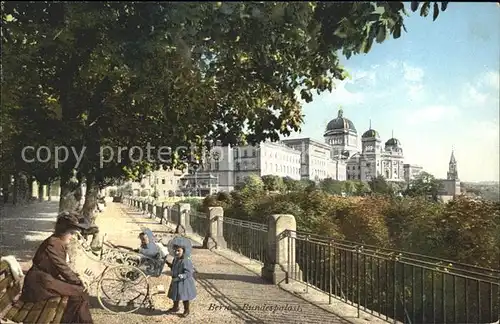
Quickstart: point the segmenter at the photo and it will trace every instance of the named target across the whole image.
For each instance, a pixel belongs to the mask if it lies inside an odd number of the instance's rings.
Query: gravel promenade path
[[[28,204],[14,207],[10,205],[0,207],[0,255],[15,255],[24,270],[28,270],[31,265],[31,260],[40,243],[52,234],[54,227],[58,209],[59,201],[46,201],[44,202],[35,202]]]
[[[350,322],[287,292],[274,285],[267,283],[254,273],[240,265],[222,256],[201,248],[193,248],[193,260],[196,270],[196,277],[198,293],[198,297],[193,306],[193,318],[182,320],[188,323],[291,323],[348,323]],[[160,234],[169,228],[165,225],[160,225],[157,220],[150,219],[129,207],[121,205],[124,216],[145,227],[149,227],[154,232]],[[194,241],[193,246],[197,245]]]
[[[156,311],[140,310],[133,314],[112,315],[106,312],[99,306],[95,297],[95,291],[91,291],[92,299],[92,313],[96,324],[153,323],[288,323],[348,323],[350,322],[335,315],[262,280],[259,276],[230,260],[222,256],[200,248],[194,242],[193,260],[196,270],[195,276],[197,284],[198,296],[192,304],[190,317],[185,318],[164,314],[165,310],[171,307],[172,303],[165,294],[154,296]],[[20,207],[2,209],[0,216],[0,255],[14,254],[26,270],[31,264],[31,258],[39,243],[51,234],[57,213],[58,202],[42,202]],[[142,229],[148,227],[159,236],[170,231],[166,225],[160,225],[157,220],[150,219],[126,206],[118,203],[109,203],[105,212],[98,215],[97,220],[101,233],[107,233],[106,239],[116,244],[137,248],[139,242],[137,236]],[[170,281],[166,267],[162,277],[150,279],[152,289],[161,284],[168,288]],[[77,261],[77,269],[93,268],[92,261],[82,258]]]

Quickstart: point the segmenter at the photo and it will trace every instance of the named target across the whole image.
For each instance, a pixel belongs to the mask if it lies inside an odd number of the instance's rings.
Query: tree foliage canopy
[[[189,158],[189,162],[196,163],[207,141],[221,140],[223,144],[255,143],[268,139],[275,140],[300,129],[303,118],[297,91],[305,101],[311,101],[313,92],[321,93],[332,89],[336,80],[342,80],[349,75],[339,62],[339,57],[369,52],[374,42],[381,43],[389,37],[399,38],[404,27],[403,18],[406,14],[403,2],[214,2],[200,3],[178,2],[28,2],[10,1],[2,3],[2,40],[3,46],[2,111],[17,129],[4,128],[6,141],[14,142],[72,146],[79,152],[84,146],[87,150],[77,171],[93,178],[98,183],[121,176],[136,177],[148,170],[151,164],[179,167]],[[136,146],[145,147],[148,142],[155,148],[196,145],[197,150],[172,154],[159,161],[156,150],[148,163],[134,162],[126,151],[119,156],[115,150],[112,160],[101,167],[99,147],[106,145],[116,148]],[[7,144],[2,152],[2,167],[21,163],[7,158],[19,156],[19,147]],[[68,174],[76,163],[71,154],[64,167],[51,173]],[[30,122],[21,124],[21,110]],[[425,2],[421,13],[425,15],[430,3]],[[37,165],[42,174],[49,172],[45,167]],[[36,164],[22,167],[28,169]]]

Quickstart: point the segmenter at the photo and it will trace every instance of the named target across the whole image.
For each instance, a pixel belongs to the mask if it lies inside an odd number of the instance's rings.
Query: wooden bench
[[[64,311],[67,303],[67,297],[59,297],[48,299],[50,300],[34,303],[25,303],[19,300],[19,297],[21,292],[22,280],[15,280],[11,272],[7,262],[1,261],[0,264],[0,323],[60,323]]]

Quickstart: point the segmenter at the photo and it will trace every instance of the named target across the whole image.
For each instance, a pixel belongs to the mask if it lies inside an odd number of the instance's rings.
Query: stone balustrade
[[[453,265],[447,260],[353,242],[297,230],[295,216],[286,214],[269,215],[267,225],[225,217],[223,207],[211,207],[205,212],[194,211],[189,204],[178,203],[173,205],[158,204],[139,198],[128,198],[124,202],[148,215],[173,226],[177,233],[200,236],[204,249],[227,249],[236,253],[236,258],[243,256],[260,262],[262,278],[274,284],[284,284],[289,289],[298,283],[300,287],[296,292],[318,291],[326,295],[329,305],[335,299],[356,307],[356,316],[359,317],[361,311],[372,314],[377,313],[392,319],[394,323],[421,315],[414,307],[402,307],[417,301],[406,296],[421,296],[420,304],[424,305],[426,296],[422,294],[438,282],[442,283],[441,298],[438,305],[451,305],[453,310],[469,309],[469,314],[479,314],[474,318],[455,313],[456,319],[453,323],[489,323],[497,321],[500,298],[482,298],[482,296],[497,296],[500,289],[500,271],[462,264]],[[389,291],[392,297],[380,300],[375,304],[370,299],[378,298]],[[444,309],[440,313],[444,315],[434,322],[444,322],[446,313]],[[457,298],[456,291],[463,291],[467,298]],[[425,316],[434,316],[436,309],[431,309]],[[445,283],[453,283],[454,289],[447,289]],[[443,270],[443,264],[449,264],[450,270]],[[477,289],[469,289],[470,284]],[[476,300],[475,304],[467,301]],[[429,264],[436,264],[434,268]],[[219,251],[225,253],[230,251]]]
[[[295,244],[293,240],[288,240],[286,236],[296,231],[296,223],[293,215],[270,215],[267,226],[250,222],[224,219],[224,211],[222,207],[210,207],[206,214],[191,210],[190,204],[182,203],[176,203],[172,205],[150,202],[143,198],[133,198],[129,197],[123,202],[151,217],[160,218],[160,223],[173,224],[176,233],[185,234],[197,234],[203,238],[203,248],[210,249],[225,249],[229,247],[224,236],[231,237],[233,241],[248,239],[258,236],[255,240],[233,244],[231,249],[248,257],[252,257],[252,243],[256,247],[262,245],[264,257],[259,260],[257,253],[253,253],[262,264],[261,277],[275,284],[288,280],[288,268],[299,268],[295,263]],[[229,229],[224,229],[225,225],[231,227],[231,234]],[[262,237],[258,234],[263,231]],[[246,230],[247,234],[243,234]]]

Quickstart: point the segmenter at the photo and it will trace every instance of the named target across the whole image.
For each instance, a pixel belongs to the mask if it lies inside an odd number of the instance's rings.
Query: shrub
[[[191,210],[194,211],[204,211],[203,207],[203,203],[200,199],[192,198],[187,198],[177,202],[180,203],[185,203],[190,204]]]

